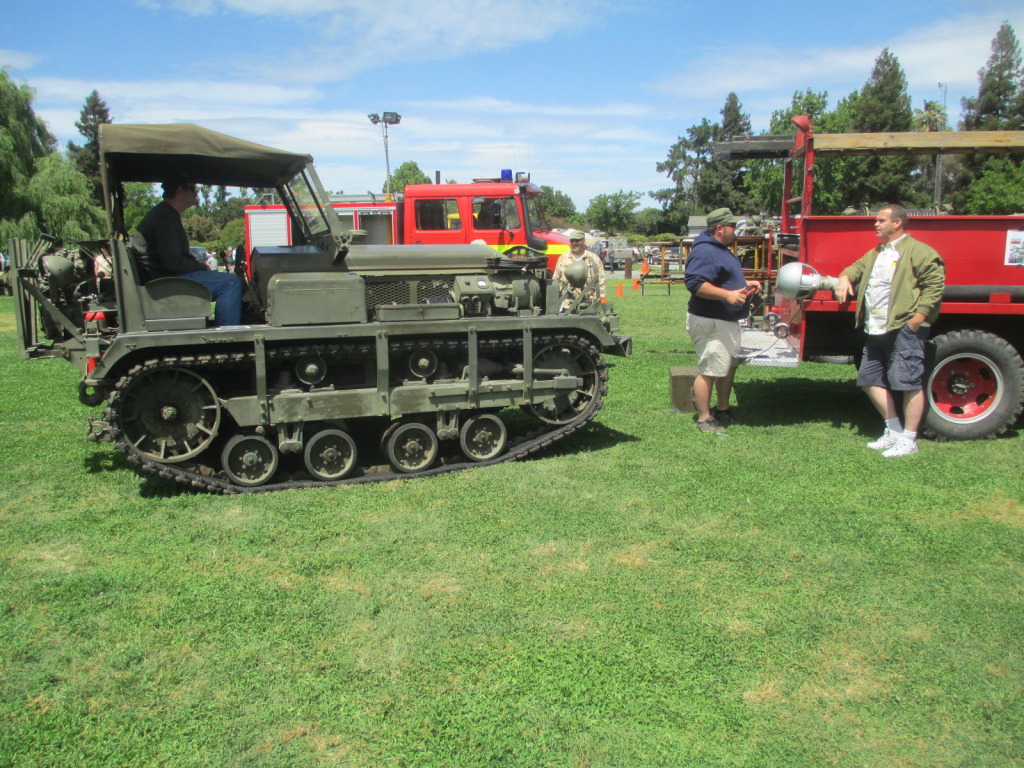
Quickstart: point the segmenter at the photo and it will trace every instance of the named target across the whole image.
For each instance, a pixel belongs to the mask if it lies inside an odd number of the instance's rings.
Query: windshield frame
[[[326,197],[311,165],[307,165],[280,186],[279,193],[292,219],[307,242],[322,242],[325,237],[333,237],[334,232],[340,230],[340,223],[332,208],[323,203]]]
[[[539,204],[537,197],[525,197],[527,215],[533,230],[550,231],[552,228],[547,217],[547,213]]]

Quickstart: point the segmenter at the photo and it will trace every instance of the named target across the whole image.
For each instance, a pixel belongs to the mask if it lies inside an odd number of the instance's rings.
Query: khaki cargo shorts
[[[703,317],[687,313],[686,327],[696,349],[698,372],[702,375],[714,378],[726,377],[730,369],[736,365],[735,357],[741,348],[740,339],[740,327],[738,322]]]

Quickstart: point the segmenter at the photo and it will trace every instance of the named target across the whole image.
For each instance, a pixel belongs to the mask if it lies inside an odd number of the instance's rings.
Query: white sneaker
[[[894,445],[882,453],[882,456],[888,458],[899,457],[913,454],[918,452],[918,444],[916,440],[908,439],[900,436]]]
[[[882,436],[878,439],[867,444],[867,448],[874,450],[886,450],[891,448],[900,440],[901,434],[892,432],[887,426]]]

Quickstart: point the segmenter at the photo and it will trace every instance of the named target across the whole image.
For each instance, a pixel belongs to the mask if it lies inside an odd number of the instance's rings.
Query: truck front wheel
[[[969,440],[995,437],[1004,432],[1012,425],[1024,406],[1024,363],[1015,349],[1003,339],[991,333],[980,331],[954,331],[934,337],[932,362],[927,381],[928,408],[924,424],[924,433],[939,440]]]

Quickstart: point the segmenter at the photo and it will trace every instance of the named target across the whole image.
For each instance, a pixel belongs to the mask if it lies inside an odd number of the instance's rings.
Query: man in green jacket
[[[868,444],[869,448],[883,451],[882,456],[889,458],[909,455],[918,452],[917,433],[924,414],[926,399],[923,389],[925,347],[930,327],[938,318],[945,279],[943,260],[933,248],[910,237],[906,231],[909,220],[905,207],[890,204],[878,212],[874,226],[880,243],[840,274],[835,294],[841,303],[857,295],[856,325],[862,324],[867,335],[857,381],[887,423],[882,437]],[[903,422],[901,426],[893,392],[902,392]]]

